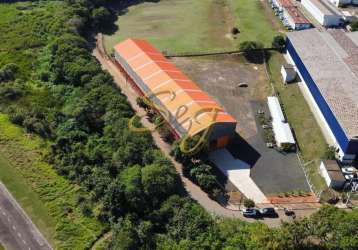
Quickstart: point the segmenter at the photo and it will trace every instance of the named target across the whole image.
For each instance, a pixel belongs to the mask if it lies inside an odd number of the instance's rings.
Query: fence
[[[179,52],[175,53],[166,51],[165,50],[162,52],[165,56],[169,58],[178,57],[194,57],[209,56],[222,55],[241,54],[245,52],[260,52],[274,50],[278,50],[274,48],[259,48],[261,49],[241,50],[228,50],[208,51],[188,52]]]
[[[309,165],[313,163],[314,162],[309,162],[305,163],[301,155],[301,152],[297,148],[296,154],[299,161],[299,163],[304,173],[306,180],[311,192],[312,192],[319,200],[322,193],[322,191],[318,190],[313,184],[310,177],[309,173],[309,169],[306,167]],[[274,83],[274,79],[273,81],[270,71],[271,73],[271,70],[268,65],[266,60],[264,51],[262,51],[264,59],[265,72],[268,79],[270,83],[272,90],[273,95],[277,97],[280,101],[282,104],[281,99],[279,94],[276,90],[273,83]]]

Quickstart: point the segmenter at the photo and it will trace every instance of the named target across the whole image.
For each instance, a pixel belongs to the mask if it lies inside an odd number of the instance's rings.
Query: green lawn
[[[265,12],[262,1],[258,0],[229,0],[235,14],[235,24],[238,29],[239,27],[240,33],[238,39],[239,42],[248,41],[258,41],[262,43],[266,46],[271,46],[272,41],[275,35],[279,34],[277,28],[281,27],[274,15],[270,11],[269,13]]]
[[[278,53],[273,53],[269,61],[269,66],[276,91],[279,93],[281,102],[282,102],[287,118],[295,133],[304,161],[308,163],[307,167],[309,170],[309,177],[317,190],[321,190],[326,187],[323,179],[319,173],[319,168],[320,160],[323,156],[327,148],[327,145],[320,129],[312,113],[297,84],[284,85],[281,79],[280,68],[283,63],[285,63],[284,58]]]
[[[62,249],[83,249],[90,246],[97,238],[101,234],[104,227],[94,218],[83,216],[75,200],[79,194],[85,196],[78,186],[71,184],[64,178],[60,176],[54,171],[52,167],[42,160],[49,147],[38,137],[33,135],[31,136],[24,134],[22,129],[10,123],[6,115],[0,114],[0,179],[15,197],[44,235],[55,248]]]
[[[55,228],[56,224],[54,220],[50,215],[50,213],[48,209],[40,199],[37,193],[30,189],[26,183],[26,180],[20,175],[18,173],[15,168],[11,165],[7,159],[0,155],[0,180],[1,180],[31,218],[32,220],[48,240],[53,246],[54,242]]]
[[[113,34],[105,36],[105,44],[107,51],[111,51],[114,45],[119,42],[131,37],[147,39],[157,47],[163,51],[174,52],[197,52],[211,50],[217,50],[237,48],[240,42],[250,40],[262,42],[265,46],[271,46],[272,39],[277,33],[277,21],[270,11],[269,14],[264,11],[262,4],[259,0],[202,0],[198,1],[186,0],[162,0],[156,3],[147,2],[136,5],[130,7],[127,12],[119,17],[117,22],[118,30]],[[236,41],[228,36],[232,27],[237,26],[241,32]]]
[[[110,36],[105,37],[107,50],[110,50],[117,43],[127,38],[131,37],[147,39],[160,49],[174,52],[179,51],[198,51],[211,48],[215,45],[215,41],[209,36],[210,25],[221,25],[222,23],[217,23],[210,19],[210,10],[213,0],[207,0],[194,1],[190,0],[163,0],[156,3],[147,2],[136,5],[129,8],[127,13],[119,17],[117,22],[118,28],[117,32]],[[229,44],[230,46],[230,40],[227,38]],[[216,21],[221,22],[221,20]]]

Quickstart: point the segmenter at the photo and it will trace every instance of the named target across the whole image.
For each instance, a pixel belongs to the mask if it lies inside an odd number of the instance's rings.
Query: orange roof
[[[141,80],[152,93],[148,93],[147,89],[142,91],[148,95],[154,94],[160,102],[162,107],[169,111],[172,116],[176,118],[175,121],[168,121],[181,135],[187,133],[192,136],[209,127],[211,122],[218,123],[236,123],[236,120],[223,109],[216,101],[203,91],[171,62],[166,58],[161,53],[145,40],[133,39],[129,39],[115,46],[115,51],[126,63],[136,75],[136,78]],[[214,107],[217,112],[215,119],[212,110]]]

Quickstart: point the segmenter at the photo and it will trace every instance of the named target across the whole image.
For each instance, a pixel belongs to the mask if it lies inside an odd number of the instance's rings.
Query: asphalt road
[[[0,181],[0,241],[4,246],[6,250],[48,250],[53,249],[32,222],[6,188]]]

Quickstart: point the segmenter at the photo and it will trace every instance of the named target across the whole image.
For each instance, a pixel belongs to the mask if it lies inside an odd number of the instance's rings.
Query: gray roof
[[[324,161],[323,162],[329,176],[330,176],[331,180],[340,181],[345,182],[345,179],[337,162],[338,161],[330,160],[326,160]]]
[[[337,30],[319,31],[315,29],[306,30],[288,33],[287,35],[300,57],[330,108],[335,115],[338,121],[349,139],[358,136],[358,45],[352,40],[348,34],[342,30]]]

